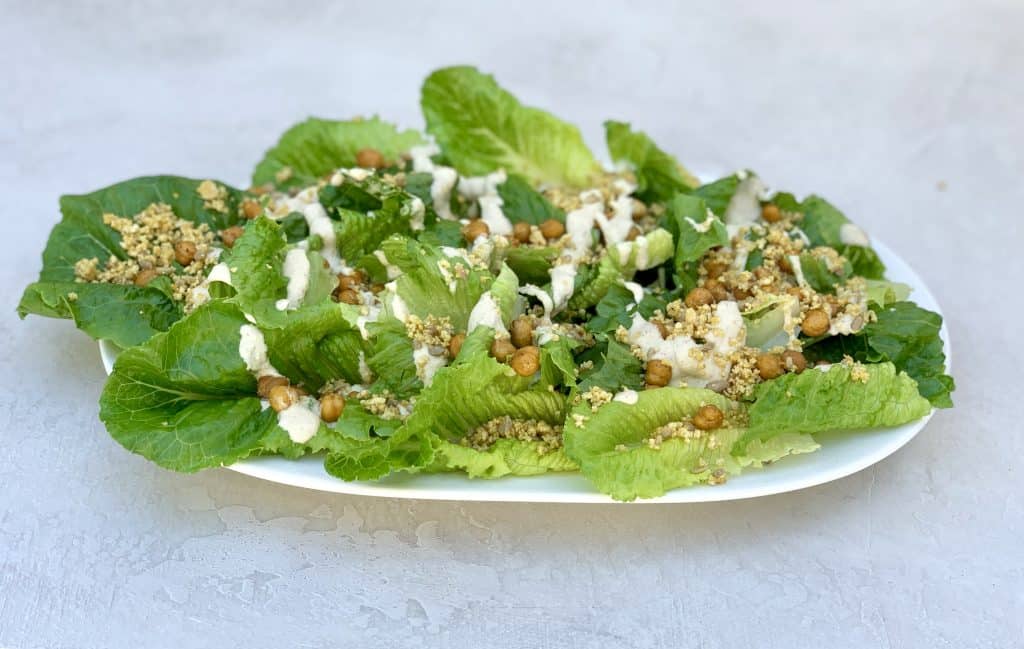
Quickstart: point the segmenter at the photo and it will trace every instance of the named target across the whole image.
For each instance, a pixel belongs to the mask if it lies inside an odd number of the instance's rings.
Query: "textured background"
[[[424,3],[138,4],[4,3],[0,29],[0,187],[5,218],[0,314],[0,647],[622,647],[1011,647],[1024,645],[1024,528],[1019,327],[1024,161],[1024,5],[1009,1],[863,3],[825,9],[822,3],[705,3],[691,7],[574,3]],[[955,347],[958,409],[939,413],[915,441],[880,465],[833,484],[760,500],[693,506],[555,506],[439,503],[366,499],[301,491],[217,470],[197,475],[172,475],[120,450],[98,424],[96,400],[104,378],[95,345],[65,322],[34,319],[19,324],[13,312],[21,287],[34,277],[60,192],[84,192],[136,174],[171,172],[244,183],[252,165],[285,127],[308,114],[339,117],[374,111],[407,125],[419,126],[418,83],[432,67],[469,61],[493,72],[525,101],[543,105],[578,123],[597,150],[604,117],[629,118],[693,166],[753,167],[776,186],[824,194],[905,256],[929,282],[946,311]]]

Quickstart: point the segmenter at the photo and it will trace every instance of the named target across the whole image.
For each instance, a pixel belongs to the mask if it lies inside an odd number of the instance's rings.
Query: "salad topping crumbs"
[[[28,288],[18,311],[73,318],[84,331],[127,347],[104,392],[100,414],[117,440],[165,466],[186,471],[229,463],[255,453],[326,453],[325,470],[343,479],[372,479],[397,471],[463,471],[482,478],[577,469],[612,497],[629,500],[692,484],[720,484],[743,469],[818,448],[812,434],[829,429],[897,425],[951,404],[937,316],[907,301],[907,287],[888,281],[866,233],[823,199],[770,191],[760,176],[745,170],[703,185],[644,134],[619,121],[605,124],[615,170],[601,170],[573,126],[518,101],[475,68],[455,67],[434,72],[423,87],[423,104],[429,138],[373,118],[341,121],[310,119],[289,130],[258,166],[247,192],[216,181],[168,177],[140,178],[86,196],[61,199],[65,217],[48,244],[41,281]]]

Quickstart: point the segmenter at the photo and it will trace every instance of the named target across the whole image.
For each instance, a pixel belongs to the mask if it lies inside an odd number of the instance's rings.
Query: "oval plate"
[[[310,456],[295,460],[278,457],[262,457],[245,460],[226,467],[236,472],[277,483],[335,493],[418,499],[479,501],[581,503],[604,503],[615,502],[597,491],[578,473],[499,478],[495,480],[471,479],[463,474],[397,474],[375,482],[344,482],[325,473],[321,457]],[[787,457],[763,469],[752,469],[717,486],[696,486],[676,489],[658,498],[634,501],[646,503],[674,503],[723,501],[783,493],[822,484],[850,475],[882,460],[909,442],[928,422],[933,412],[922,419],[902,426],[862,431],[821,433],[815,436],[822,448],[813,453]],[[924,308],[941,313],[936,300],[920,277],[896,254],[877,240],[872,245],[887,267],[888,279],[909,284],[913,290],[911,298]],[[118,350],[112,343],[100,341],[100,350],[105,369],[110,373]],[[948,331],[944,323],[941,331],[948,367],[951,359]]]

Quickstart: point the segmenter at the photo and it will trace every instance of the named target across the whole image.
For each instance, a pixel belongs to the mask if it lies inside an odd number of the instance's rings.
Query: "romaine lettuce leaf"
[[[697,284],[699,260],[711,249],[729,244],[728,232],[722,220],[711,211],[703,199],[688,195],[676,194],[668,204],[666,214],[663,220],[665,226],[672,234],[676,242],[674,261],[677,277],[684,288],[689,289]]]
[[[394,125],[374,118],[343,121],[310,118],[288,129],[257,165],[253,173],[252,184],[256,186],[270,184],[285,188],[312,184],[325,175],[337,169],[356,166],[357,152],[365,148],[377,149],[387,161],[397,161],[398,157],[423,141],[422,136],[414,130],[399,131]]]
[[[278,326],[263,328],[268,348],[269,359],[276,368],[295,383],[303,385],[309,392],[315,392],[326,382],[341,378],[352,384],[362,383],[358,357],[364,350],[364,342],[355,322],[359,312],[359,307],[327,300],[315,305],[305,306],[287,313]]]
[[[525,106],[498,85],[492,77],[468,66],[457,66],[436,70],[425,81],[422,89],[421,104],[429,133],[435,137],[448,161],[464,176],[482,175],[500,169],[523,176],[533,183],[542,183],[587,186],[600,169],[577,129],[543,110]]]
[[[613,162],[626,162],[631,166],[637,177],[638,185],[637,196],[645,202],[666,202],[676,194],[689,192],[700,184],[699,180],[678,163],[675,158],[657,147],[648,135],[641,131],[634,131],[628,123],[613,121],[605,121],[605,128],[607,145]]]
[[[733,174],[695,188],[691,194],[704,200],[708,209],[720,218],[724,217],[726,210],[740,183],[739,175]]]
[[[625,388],[639,390],[644,386],[644,371],[641,361],[633,355],[627,346],[607,336],[602,336],[603,342],[594,348],[588,356],[595,356],[593,368],[580,374],[580,390],[585,391],[597,386],[612,393]]]
[[[441,442],[437,450],[437,458],[430,470],[441,471],[457,470],[465,472],[470,478],[481,478],[492,479],[509,475],[520,476],[536,475],[548,472],[564,472],[577,470],[577,464],[569,459],[562,448],[540,453],[540,443],[506,439],[501,439],[484,452],[462,445],[445,441]]]
[[[502,211],[512,223],[524,222],[534,225],[538,225],[550,219],[565,223],[565,212],[551,203],[540,193],[533,188],[528,181],[518,175],[512,175],[503,183],[496,188],[502,201]]]
[[[343,258],[353,260],[374,252],[387,237],[396,234],[411,234],[415,223],[422,223],[425,216],[425,205],[417,198],[397,188],[372,177],[360,181],[348,179],[339,186],[327,185],[320,190],[319,200],[329,215],[338,220],[335,228],[337,235],[337,248]]]

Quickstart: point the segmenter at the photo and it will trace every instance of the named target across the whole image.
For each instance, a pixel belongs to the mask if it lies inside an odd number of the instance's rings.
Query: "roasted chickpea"
[[[770,380],[782,375],[785,370],[781,359],[778,355],[769,353],[762,353],[757,356],[756,364],[760,377],[765,380]]]
[[[533,326],[529,318],[522,316],[518,316],[512,323],[510,328],[511,340],[514,345],[518,348],[526,347],[532,344],[533,340]]]
[[[784,272],[792,274],[793,272],[793,267],[788,255],[784,255],[778,259],[777,264],[780,269]]]
[[[257,196],[261,196],[269,193],[274,190],[272,184],[264,184],[262,185],[255,185],[251,187],[247,190],[249,193]]]
[[[133,282],[136,286],[146,286],[160,274],[155,269],[144,269],[135,275]]]
[[[686,306],[690,308],[696,308],[700,306],[709,305],[715,302],[714,294],[709,289],[702,287],[697,287],[690,291],[687,295],[684,301]]]
[[[462,233],[465,240],[469,243],[473,243],[481,236],[487,236],[489,233],[489,226],[483,221],[479,219],[474,219],[462,229]]]
[[[769,203],[762,206],[762,219],[771,224],[777,222],[781,219],[781,214],[779,208],[773,204]]]
[[[793,350],[788,350],[782,353],[782,363],[787,370],[798,374],[804,371],[808,365],[805,357],[801,352]]]
[[[663,387],[668,385],[672,377],[672,367],[668,363],[656,359],[652,359],[647,362],[645,374],[645,380],[648,386],[659,387]]]
[[[514,371],[519,375],[525,377],[533,376],[540,368],[540,356],[539,349],[534,346],[526,346],[517,350],[511,359],[510,364]]]
[[[745,300],[753,295],[752,291],[746,288],[734,287],[732,290],[733,296],[738,300]]]
[[[786,290],[787,294],[791,295],[799,299],[802,298],[803,292],[799,286],[794,286],[796,287],[791,287]]]
[[[727,271],[729,267],[727,263],[720,261],[711,261],[704,264],[705,269],[709,278],[717,278]]]
[[[343,289],[338,292],[338,300],[341,302],[352,305],[357,305],[363,303],[360,294],[356,291],[352,289]]]
[[[496,338],[492,343],[490,350],[490,355],[500,362],[506,362],[516,353],[516,348],[508,338]]]
[[[288,386],[290,382],[286,377],[280,376],[260,376],[257,382],[257,395],[262,398],[268,398],[271,391],[274,387],[281,386]]]
[[[174,244],[174,248],[175,259],[181,266],[187,266],[193,262],[195,258],[197,250],[196,246],[193,242],[187,241],[179,241]]]
[[[323,396],[320,401],[320,415],[323,422],[332,423],[339,419],[345,407],[345,400],[342,395],[335,393],[330,393]]]
[[[626,241],[633,241],[637,239],[641,234],[641,230],[636,226],[632,226],[626,236]]]
[[[822,336],[827,333],[830,327],[830,319],[827,313],[821,309],[812,309],[807,311],[801,324],[801,331],[806,335],[812,337]]]
[[[716,406],[708,404],[699,408],[692,418],[692,422],[695,427],[702,430],[712,430],[720,428],[724,421],[724,413]]]
[[[386,166],[386,162],[382,153],[376,149],[370,148],[359,149],[356,155],[356,165],[363,168],[371,168],[378,169]]]
[[[342,274],[338,274],[338,288],[341,290],[351,289],[352,290],[358,290],[362,282],[360,276],[353,273],[348,275]]]
[[[721,301],[726,300],[730,297],[728,291],[724,284],[719,279],[707,279],[702,287],[710,291],[713,296],[715,301]]]
[[[531,229],[530,224],[523,222],[518,222],[513,227],[513,236],[515,240],[522,244],[527,244],[530,240]]]
[[[375,283],[370,285],[370,291],[375,295],[379,294],[385,290],[385,284],[381,283]]]
[[[632,201],[632,218],[635,220],[642,220],[647,215],[648,209],[645,203],[635,198]]]
[[[296,403],[300,397],[300,393],[296,388],[286,385],[279,385],[272,388],[269,393],[268,398],[271,407],[277,412],[282,412]]]
[[[456,333],[450,339],[448,347],[448,353],[450,358],[455,358],[459,353],[466,338],[466,333]]]
[[[667,324],[659,321],[654,323],[663,339],[667,339],[673,333],[673,329]]]
[[[263,211],[261,204],[257,201],[252,199],[247,199],[242,202],[241,208],[243,216],[248,219],[254,219],[261,215]]]
[[[236,225],[228,228],[220,232],[220,237],[225,247],[232,248],[238,238],[244,234],[244,227]]]
[[[548,219],[539,226],[541,232],[546,239],[559,239],[565,232],[565,226],[559,221],[555,219]]]

